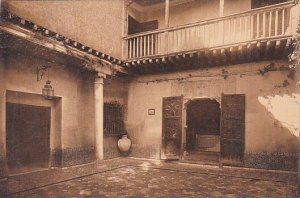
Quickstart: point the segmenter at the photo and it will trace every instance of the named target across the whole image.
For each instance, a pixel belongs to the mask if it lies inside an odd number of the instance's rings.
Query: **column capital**
[[[97,73],[95,76],[95,84],[103,84],[104,78],[106,78],[106,75],[98,72]]]

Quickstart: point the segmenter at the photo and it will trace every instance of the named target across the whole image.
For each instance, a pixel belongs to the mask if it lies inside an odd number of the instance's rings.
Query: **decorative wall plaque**
[[[155,115],[155,109],[148,109],[148,115]]]

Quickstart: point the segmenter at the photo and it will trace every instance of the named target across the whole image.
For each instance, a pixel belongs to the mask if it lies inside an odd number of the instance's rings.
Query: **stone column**
[[[95,119],[96,145],[96,159],[99,160],[103,159],[103,114],[104,103],[103,96],[103,81],[105,76],[103,75],[98,74],[95,79],[94,93],[95,113]]]

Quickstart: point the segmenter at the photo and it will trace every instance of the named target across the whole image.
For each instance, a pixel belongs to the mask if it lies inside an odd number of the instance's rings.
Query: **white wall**
[[[44,1],[15,0],[17,1],[6,1],[10,10],[17,15],[60,34],[100,51],[108,54],[114,57],[121,58],[122,51],[121,42],[122,33],[123,1],[121,0],[116,0],[110,1],[106,0],[92,1],[94,0],[76,1],[62,1],[60,0]]]
[[[295,88],[296,82],[287,77],[287,72],[270,72],[263,76],[258,74],[258,70],[271,63],[269,62],[259,62],[240,65],[207,69],[202,69],[171,74],[151,75],[138,77],[133,80],[129,87],[127,129],[134,144],[161,144],[162,128],[162,98],[165,97],[184,95],[184,101],[193,98],[213,98],[220,100],[221,93],[230,94],[246,94],[246,151],[296,151],[298,143],[297,136],[299,136],[300,125],[298,121],[300,116],[300,110],[297,105],[300,101],[300,97]],[[223,68],[231,74],[236,74],[225,79],[221,76]],[[166,80],[177,78],[188,77],[189,75],[202,77],[189,78],[186,80]],[[157,113],[153,116],[148,115],[148,109],[154,109]],[[287,80],[291,84],[286,87],[282,87],[283,80]],[[288,62],[278,62],[275,66],[288,65]],[[153,80],[161,80],[158,82],[148,82]],[[252,75],[239,75],[249,73]]]

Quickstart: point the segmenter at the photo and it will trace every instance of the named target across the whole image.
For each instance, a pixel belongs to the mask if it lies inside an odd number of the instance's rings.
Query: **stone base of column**
[[[6,197],[8,193],[7,182],[7,178],[3,178],[1,179],[0,180],[0,197]]]
[[[7,180],[8,172],[6,162],[6,158],[4,156],[0,156],[0,197],[6,197],[7,191]]]

